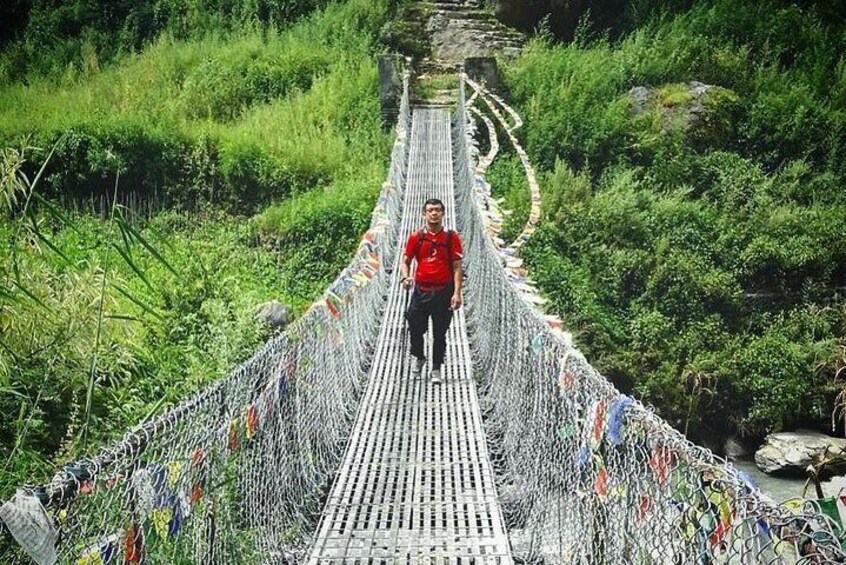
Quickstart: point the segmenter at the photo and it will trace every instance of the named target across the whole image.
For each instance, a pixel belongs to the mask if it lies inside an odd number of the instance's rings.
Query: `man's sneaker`
[[[431,375],[431,383],[434,384],[440,384],[441,382],[441,370],[439,369],[433,369]]]
[[[423,368],[424,368],[426,360],[425,358],[418,358],[414,357],[412,364],[412,377],[417,378],[421,376]]]

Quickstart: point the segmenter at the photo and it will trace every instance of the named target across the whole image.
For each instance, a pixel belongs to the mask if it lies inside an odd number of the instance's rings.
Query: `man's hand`
[[[401,280],[402,285],[405,290],[409,290],[413,285],[413,281],[410,277],[406,277]]]
[[[461,308],[462,304],[462,299],[460,294],[457,293],[452,295],[450,307],[453,310],[457,310]]]

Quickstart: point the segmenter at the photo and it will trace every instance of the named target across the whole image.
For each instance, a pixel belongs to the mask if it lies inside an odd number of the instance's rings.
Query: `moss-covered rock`
[[[696,81],[685,83],[671,83],[655,88],[641,86],[632,88],[627,94],[635,126],[643,138],[651,138],[681,135],[693,144],[713,145],[722,146],[735,137],[735,123],[740,107],[740,98],[733,90]]]

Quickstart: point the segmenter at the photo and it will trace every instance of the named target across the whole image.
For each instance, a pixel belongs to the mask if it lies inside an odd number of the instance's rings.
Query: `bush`
[[[525,171],[519,157],[514,154],[500,155],[492,164],[487,172],[487,179],[492,188],[492,193],[495,198],[504,198],[502,208],[511,212],[505,219],[502,232],[500,236],[509,244],[521,233],[528,219],[531,206],[530,197],[530,191]]]
[[[359,241],[369,225],[370,216],[380,184],[372,179],[363,179],[336,185],[330,190],[307,193],[290,199],[281,205],[269,208],[256,219],[262,243],[272,248],[284,259],[281,276],[284,286],[295,296],[305,299],[322,291],[347,264]]]
[[[166,212],[135,228],[164,259],[166,266],[135,239],[126,240],[105,221],[72,213],[61,219],[41,209],[33,214],[44,240],[37,238],[22,220],[1,223],[0,232],[9,244],[0,251],[6,293],[0,301],[0,323],[5,328],[0,351],[0,407],[4,416],[0,434],[0,455],[12,462],[0,481],[0,498],[7,498],[17,485],[49,481],[54,462],[90,454],[92,445],[113,439],[152,411],[179,401],[203,385],[228,373],[238,362],[248,357],[269,334],[254,318],[256,305],[273,298],[302,309],[304,301],[290,293],[278,277],[278,255],[257,246],[254,228],[242,218],[221,215],[189,216]],[[86,445],[82,440],[85,423],[85,396],[95,351],[94,394]],[[101,331],[98,338],[98,308],[102,296],[104,306]],[[125,249],[132,265],[115,251],[114,245]],[[107,282],[101,295],[103,276]]]
[[[613,43],[604,39],[560,45],[535,39],[504,75],[525,120],[527,150],[539,168],[544,206],[542,225],[523,252],[534,278],[597,367],[626,391],[633,390],[693,438],[716,444],[722,436],[739,432],[756,438],[767,432],[799,425],[821,427],[833,402],[834,346],[846,320],[842,292],[846,276],[846,211],[841,186],[846,179],[840,57],[834,47],[843,33],[843,25],[821,20],[816,6],[807,10],[767,0],[744,3],[722,0],[678,9],[673,16],[649,21]],[[690,122],[691,80],[710,84],[698,123]],[[651,100],[642,111],[633,109],[631,87],[648,86]],[[828,75],[828,88],[819,78]]]

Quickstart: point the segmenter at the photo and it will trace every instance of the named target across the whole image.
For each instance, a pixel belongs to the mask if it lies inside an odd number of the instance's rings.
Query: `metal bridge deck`
[[[325,507],[310,555],[311,564],[388,563],[512,563],[487,451],[465,329],[463,310],[456,313],[449,331],[443,383],[435,386],[429,382],[429,366],[418,380],[411,377],[407,338],[402,315],[408,296],[400,287],[397,265],[369,379],[345,456]],[[454,207],[450,116],[443,110],[417,109],[413,117],[409,164],[401,233],[401,244],[422,222],[421,208],[426,198],[442,198],[447,207],[446,226],[451,226]]]

